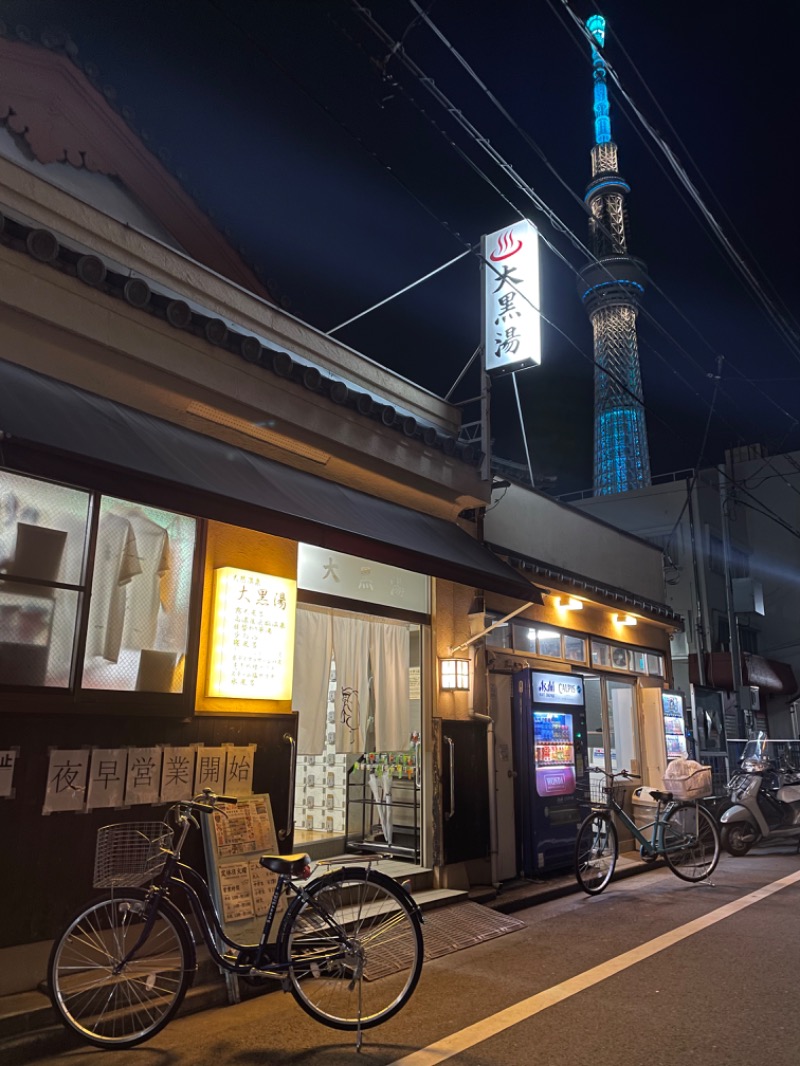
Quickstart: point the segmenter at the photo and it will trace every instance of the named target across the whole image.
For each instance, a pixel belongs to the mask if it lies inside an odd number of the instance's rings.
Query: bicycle
[[[108,826],[98,830],[94,887],[112,888],[110,893],[81,908],[54,942],[48,964],[48,988],[53,1006],[63,1022],[93,1046],[128,1049],[154,1036],[175,1016],[194,978],[197,962],[195,942],[186,913],[172,897],[183,894],[212,959],[222,971],[245,978],[279,980],[306,1013],[328,1027],[357,1032],[357,1048],[361,1047],[361,1033],[393,1017],[409,1000],[419,980],[423,960],[422,913],[404,887],[368,865],[336,868],[313,878],[308,854],[262,855],[258,863],[278,876],[258,944],[239,944],[226,934],[204,877],[181,861],[181,852],[191,828],[200,828],[196,815],[211,815],[221,804],[236,804],[236,799],[204,790],[203,795],[170,807],[174,829],[166,821]],[[268,941],[282,895],[292,896],[273,945]]]
[[[621,806],[617,779],[631,780],[639,778],[625,770],[614,773],[593,766],[589,772],[604,773],[606,780],[602,788],[602,801],[592,803],[592,810],[581,823],[576,840],[575,871],[579,886],[590,895],[598,894],[606,887],[614,873],[618,856],[618,835],[612,814],[629,830],[640,846],[640,856],[649,863],[662,856],[674,874],[685,881],[698,882],[709,878],[718,863],[720,852],[720,837],[715,821],[699,802],[676,800],[672,793],[650,789],[651,795],[658,801],[655,820],[639,828]]]

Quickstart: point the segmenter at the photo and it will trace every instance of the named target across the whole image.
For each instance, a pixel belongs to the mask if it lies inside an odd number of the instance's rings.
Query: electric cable
[[[686,171],[669,146],[641,112],[623,86],[614,68],[604,59],[606,69],[620,93],[639,121],[661,150],[675,173],[701,211],[712,232],[746,280],[777,330],[787,344],[795,358],[800,362],[800,339],[795,331],[786,323],[771,299],[767,295],[749,267],[730,242],[716,219],[702,199],[699,192]],[[570,7],[568,0],[560,0],[583,37],[596,48],[591,34]]]
[[[470,132],[474,128],[448,100],[436,87],[432,79],[426,76],[413,62],[404,50],[398,46],[398,42],[392,40],[386,32],[382,30],[371,16],[364,19],[364,15],[365,9],[355,0],[353,0],[353,4],[358,12],[383,43],[390,47],[390,52],[386,59],[398,57],[426,88],[433,93],[440,105],[445,107],[451,116],[459,116],[459,124]],[[640,314],[649,321],[654,322],[659,330],[667,336],[678,349],[683,354],[688,357],[688,354],[666,330],[660,323],[659,324],[646,308],[640,308]],[[763,396],[779,410],[789,420],[790,424],[786,436],[788,436],[797,424],[797,420],[790,415],[766,393],[761,390],[759,390]],[[695,332],[699,332],[693,324],[689,322],[667,295],[663,293],[659,286],[652,281],[652,278],[647,278],[653,286],[675,311],[679,313]],[[568,231],[573,243],[588,257],[597,263],[597,259],[574,234],[572,231]],[[531,189],[519,180],[516,185],[524,191],[528,190],[529,195],[531,195],[536,203],[538,199]],[[513,168],[503,160],[502,165],[506,174],[513,174]],[[564,232],[569,229],[558,219],[557,232]],[[691,357],[689,357],[694,364],[699,367],[704,375],[709,376],[706,370],[702,367]],[[518,132],[522,132],[518,126],[503,109],[504,113],[514,125]],[[479,135],[479,143],[482,147],[489,142]],[[733,397],[727,394],[730,401],[738,408],[738,405]],[[425,21],[429,26],[433,26],[432,21],[425,15]],[[699,334],[707,345],[711,348],[710,344],[702,334]],[[466,61],[462,61],[462,65],[467,69],[471,71]],[[551,251],[556,251],[553,245],[547,244]],[[569,261],[558,253],[560,258],[566,263]],[[577,269],[571,264],[568,265],[578,274]],[[437,35],[444,40],[443,35],[437,30]],[[549,221],[553,224],[553,219],[548,214]],[[541,155],[541,150],[537,147],[537,152]],[[585,206],[581,200],[581,205],[585,210]],[[714,352],[715,357],[718,357],[718,353]],[[448,43],[448,47],[455,52]],[[491,155],[496,154],[493,149]],[[483,82],[478,83],[483,87]]]
[[[444,226],[448,231],[459,240],[462,246],[466,246],[467,242],[446,223],[440,218],[402,181],[388,164],[383,161],[377,153],[368,146],[360,136],[356,134],[324,104],[323,104],[289,73],[283,65],[279,63],[259,45],[259,50],[288,77],[301,88],[305,95],[309,96],[319,106],[351,137],[358,143],[360,147],[389,172],[393,177],[415,201],[421,207],[440,224]],[[534,195],[536,207],[544,213],[556,231],[567,235],[575,246],[581,250],[583,254],[594,258],[583,244],[555,214],[549,210],[543,201],[536,203],[537,198],[532,189],[528,191]],[[485,180],[489,181],[490,186],[509,204],[521,218],[527,217],[502,192],[477,166],[452,139],[448,138],[451,147],[455,149],[461,158],[470,165],[475,172]],[[583,357],[588,359],[597,367],[597,362],[586,355],[564,331],[545,318],[544,320],[571,344]],[[542,234],[546,246],[558,256],[574,273],[578,273],[577,269]],[[618,382],[628,394],[639,404],[648,410],[639,398],[624,386],[624,383]],[[477,137],[477,143],[481,144],[483,139],[483,146],[488,146],[488,141],[482,138],[476,129],[472,127],[474,140]],[[507,175],[511,172],[511,168],[500,157],[499,164]],[[391,55],[402,51],[401,42],[394,42]],[[238,24],[233,23],[240,32],[248,36],[248,41],[252,44],[252,39]],[[656,415],[657,420],[669,428],[668,424],[661,417]],[[613,379],[613,375],[604,367],[598,367]],[[674,338],[669,337],[669,334],[660,327],[665,334],[674,344]],[[218,5],[208,0],[216,9],[220,10]],[[356,3],[357,8],[361,11],[366,10]],[[693,390],[695,395],[699,397],[697,391]],[[412,22],[409,29],[416,23]],[[423,80],[424,75],[419,72]],[[527,190],[523,184],[523,191]],[[685,384],[690,384],[683,379]],[[406,30],[404,37],[408,34]]]
[[[514,129],[536,153],[570,195],[588,215],[588,207],[562,177],[530,135],[521,127],[479,77],[471,66],[434,23],[427,13],[423,12],[416,0],[408,0],[418,15],[481,89]],[[650,285],[704,342],[710,349],[716,359],[720,354],[713,350],[706,337],[686,317],[680,309],[645,270],[645,276]],[[690,356],[664,328],[646,308],[639,308],[639,314],[653,324],[670,339],[677,349],[705,374],[705,369]],[[686,200],[680,186],[676,184],[647,141],[642,138],[643,142],[684,202],[692,210],[692,200]],[[764,391],[759,390],[763,396],[779,410],[790,422],[790,428],[787,432],[787,436],[798,422]],[[559,19],[564,24],[552,0],[548,0],[549,5]],[[581,51],[589,61],[592,54],[580,45]],[[735,407],[739,406],[731,395],[726,394]],[[601,230],[609,236],[605,227],[599,223]],[[593,47],[594,43],[589,34],[585,33]],[[640,137],[638,128],[632,124]]]

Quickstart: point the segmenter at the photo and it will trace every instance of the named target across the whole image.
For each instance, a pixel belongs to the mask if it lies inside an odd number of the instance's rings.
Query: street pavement
[[[426,963],[414,999],[399,1015],[380,1028],[366,1033],[363,1051],[357,1055],[352,1035],[324,1028],[306,1016],[288,995],[277,993],[175,1020],[151,1041],[129,1051],[109,1052],[79,1045],[55,1055],[0,1049],[0,1066],[34,1063],[47,1066],[283,1066],[309,1063],[315,1066],[432,1066],[443,1061],[455,1066],[600,1066],[799,1066],[800,1046],[800,860],[792,849],[759,850],[737,860],[724,855],[710,885],[687,885],[663,867],[612,884],[598,898],[577,894],[515,912],[524,929]]]

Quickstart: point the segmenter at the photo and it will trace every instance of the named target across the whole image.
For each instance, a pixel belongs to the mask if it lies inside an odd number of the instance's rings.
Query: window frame
[[[195,523],[195,539],[190,580],[190,598],[187,622],[186,645],[182,691],[173,693],[143,692],[133,690],[84,688],[82,684],[89,619],[89,609],[97,545],[101,498],[105,497],[168,511],[160,504],[150,504],[144,499],[130,499],[125,496],[47,478],[25,471],[1,467],[15,476],[80,492],[89,499],[80,584],[61,582],[42,582],[49,588],[61,588],[78,593],[68,685],[64,686],[5,684],[0,679],[0,712],[19,712],[18,700],[37,701],[38,706],[30,709],[49,712],[57,710],[115,715],[135,713],[142,717],[159,715],[176,716],[193,715],[197,682],[207,521],[194,515],[184,515]],[[3,575],[3,580],[13,584],[14,578]],[[35,580],[27,579],[26,584],[35,584]]]

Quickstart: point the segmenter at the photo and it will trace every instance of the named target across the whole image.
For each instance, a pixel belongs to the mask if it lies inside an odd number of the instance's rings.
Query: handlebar
[[[641,780],[641,776],[624,769],[620,771],[612,772],[606,771],[604,768],[593,766],[589,768],[589,772],[600,773],[611,779],[618,778],[622,778],[634,780]]]
[[[217,804],[237,805],[238,797],[218,795],[208,788],[204,788],[202,793],[191,800],[187,800],[179,801],[176,805],[183,813],[194,812],[209,814],[215,811]]]

